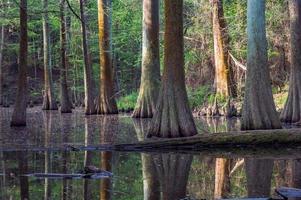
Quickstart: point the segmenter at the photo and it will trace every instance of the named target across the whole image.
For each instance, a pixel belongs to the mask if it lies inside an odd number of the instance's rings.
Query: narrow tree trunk
[[[50,30],[49,28],[48,7],[48,0],[44,0],[42,1],[43,5],[43,41],[44,61],[44,85],[43,104],[42,109],[45,110],[58,110],[54,96],[53,85],[51,77],[50,52],[49,48],[50,42],[50,38],[49,34]]]
[[[4,44],[5,32],[5,28],[3,24],[1,26],[0,35],[1,33],[0,38],[0,105],[3,105],[3,50]],[[3,10],[3,6],[2,4],[2,8]]]
[[[43,113],[44,126],[45,130],[45,146],[46,148],[50,146],[49,145],[51,136],[51,134],[52,118],[51,113]],[[51,198],[51,183],[49,179],[47,178],[46,177],[44,184],[44,200],[50,200]],[[45,174],[46,174],[50,172],[51,160],[51,152],[45,150],[44,169]]]
[[[274,104],[268,67],[267,62],[267,45],[265,23],[265,0],[248,0],[248,37],[248,53],[247,64],[246,85],[242,116],[242,129],[246,130],[259,129],[274,129],[281,128],[281,124]]]
[[[92,67],[89,61],[88,46],[87,42],[86,23],[86,17],[84,9],[85,9],[85,0],[79,0],[80,4],[81,27],[82,31],[82,47],[84,59],[84,80],[85,98],[84,102],[85,106],[85,114],[89,115],[94,114],[96,114],[96,109],[94,103],[92,83],[92,77],[93,79],[92,72]]]
[[[87,146],[91,144],[93,140],[93,133],[91,125],[92,121],[91,122],[90,118],[85,118],[85,146]],[[93,199],[93,193],[91,187],[94,184],[88,179],[84,179],[84,193],[83,191],[84,196],[83,200],[88,200]],[[92,164],[93,152],[89,151],[85,151],[84,158],[84,167],[87,167],[91,165]]]
[[[132,117],[141,118],[149,118],[153,117],[155,110],[158,94],[160,78],[160,66],[159,43],[159,0],[143,0],[143,27],[142,62],[142,69],[140,90],[138,100]]]
[[[60,9],[61,29],[61,33],[60,37],[61,45],[61,63],[60,82],[61,92],[60,90],[61,100],[61,113],[71,113],[72,111],[72,105],[69,98],[69,92],[67,82],[67,78],[68,64],[66,52],[66,27],[65,10],[66,0],[60,0]]]
[[[246,159],[246,169],[247,183],[248,197],[251,198],[258,198],[263,197],[267,198],[270,197],[271,189],[271,183],[273,168],[273,160],[269,160],[265,159],[264,160],[254,159]]]
[[[221,95],[224,97],[236,97],[236,90],[233,78],[233,71],[229,62],[229,37],[225,18],[224,17],[223,4],[223,0],[212,0],[213,14],[213,28],[214,46],[215,68],[215,78],[216,94]]]
[[[19,59],[19,72],[17,86],[18,84],[17,94],[13,113],[11,122],[11,126],[26,126],[26,118],[27,96],[27,67],[28,45],[27,23],[27,0],[20,0],[20,38]]]
[[[159,96],[155,115],[150,129],[149,136],[166,137],[182,137],[195,135],[197,132],[190,108],[189,107],[187,94],[185,85],[184,58],[183,24],[183,0],[165,0],[165,47],[164,51],[165,55],[164,60],[164,69],[160,94]]]
[[[289,85],[289,91],[288,98],[285,105],[280,117],[282,121],[292,123],[301,121],[301,28],[300,30],[301,24],[301,0],[289,0],[290,22],[290,38],[291,45],[290,49],[291,53],[291,69]]]
[[[100,101],[99,114],[117,114],[118,112],[117,106],[114,95],[113,67],[112,64],[112,51],[111,20],[112,0],[98,0],[98,12],[99,34],[100,60]]]

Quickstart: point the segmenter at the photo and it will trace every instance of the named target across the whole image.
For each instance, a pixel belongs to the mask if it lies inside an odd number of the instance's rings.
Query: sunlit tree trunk
[[[86,1],[84,0],[79,0],[80,4],[81,27],[82,31],[82,45],[84,61],[84,80],[85,98],[84,102],[85,106],[85,114],[89,115],[94,114],[96,114],[96,109],[94,103],[92,83],[92,67],[89,61],[88,46],[87,41],[86,22],[85,7]]]
[[[142,57],[141,82],[139,95],[137,103],[135,109],[133,113],[133,117],[140,118],[149,118],[153,117],[155,110],[158,94],[160,78],[160,65],[159,42],[159,0],[143,0],[143,26]]]
[[[291,69],[289,85],[289,92],[287,101],[281,114],[281,120],[285,122],[300,122],[301,118],[301,27],[301,0],[291,0],[287,2],[289,2],[290,22],[290,48],[291,54],[290,58],[291,62]]]
[[[158,200],[160,199],[159,178],[157,174],[156,167],[153,158],[153,154],[141,153],[142,170],[143,176],[144,199],[145,200]],[[139,141],[144,141],[149,125],[149,121],[139,120],[134,120],[134,125],[137,136]]]
[[[248,40],[247,73],[246,75],[245,94],[242,113],[242,130],[263,129],[270,129],[281,128],[281,124],[274,104],[272,92],[267,59],[267,45],[265,23],[265,0],[248,0],[248,15],[247,13]]]
[[[17,84],[18,87],[17,92],[14,109],[11,122],[11,126],[26,126],[26,118],[27,96],[27,65],[28,47],[28,43],[27,22],[27,0],[20,0],[20,37],[19,58],[19,72]]]
[[[256,159],[246,159],[246,169],[247,183],[248,197],[251,198],[258,198],[263,197],[267,198],[270,197],[271,189],[271,183],[273,168],[273,160],[269,160],[265,159],[264,160]]]
[[[48,0],[44,0],[42,1],[43,7],[43,41],[44,61],[44,89],[43,100],[43,104],[42,108],[45,110],[56,110],[58,109],[56,103],[56,101],[54,97],[53,85],[51,73],[52,73],[51,67],[50,56],[50,51],[49,47],[50,43],[50,37],[49,35],[50,31],[49,27],[48,8]]]
[[[114,114],[118,113],[117,105],[115,100],[114,93],[113,69],[112,60],[112,37],[111,26],[112,4],[112,0],[98,0],[98,13],[99,33],[99,37],[100,59],[100,99],[99,103],[100,103],[98,112],[101,114]]]
[[[214,198],[216,199],[227,198],[230,192],[230,159],[218,158],[216,159],[215,168],[215,183]]]
[[[69,91],[67,83],[67,78],[68,64],[66,52],[66,23],[65,14],[66,0],[60,0],[60,9],[61,31],[60,35],[61,47],[61,63],[60,82],[60,91],[61,109],[61,113],[71,113],[72,111],[72,105],[69,98]]]
[[[223,4],[223,0],[212,0],[213,14],[213,28],[214,46],[215,68],[215,80],[216,94],[221,95],[224,97],[234,97],[236,92],[235,86],[233,78],[233,71],[229,62],[229,39],[226,21],[224,17]]]
[[[164,60],[164,69],[161,89],[157,104],[156,110],[149,134],[150,136],[165,137],[180,137],[191,136],[197,134],[196,128],[188,102],[187,93],[185,85],[184,58],[183,24],[183,0],[165,0],[165,33],[164,38],[165,44],[164,51],[165,55]]]

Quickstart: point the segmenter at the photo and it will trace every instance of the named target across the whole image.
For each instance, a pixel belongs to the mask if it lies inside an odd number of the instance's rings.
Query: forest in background
[[[193,110],[198,110],[205,103],[213,103],[215,98],[214,87],[214,62],[212,20],[212,7],[209,0],[184,0],[184,29],[186,82],[190,104]],[[142,11],[142,1],[138,0],[112,0],[112,36],[115,89],[119,110],[132,110],[136,104],[140,82],[141,71]],[[277,107],[281,109],[286,99],[289,65],[288,59],[289,55],[289,19],[288,4],[286,0],[277,1],[267,0],[266,15],[269,66],[273,85],[273,91]],[[3,74],[3,104],[13,105],[16,92],[16,82],[18,69],[19,29],[19,3],[13,0],[3,0],[2,4],[0,24],[4,29],[4,35],[3,62],[1,66]],[[247,21],[247,0],[224,0],[224,12],[230,39],[230,50],[235,81],[238,88],[238,101],[242,99],[245,80],[245,71],[242,67],[246,65],[247,53],[247,35],[246,31]],[[29,0],[28,5],[29,57],[28,61],[29,81],[29,98],[32,104],[42,104],[43,98],[43,73],[43,25],[42,20],[43,8],[41,2]],[[66,15],[70,23],[70,36],[68,40],[68,52],[69,66],[67,78],[71,92],[70,97],[75,106],[83,105],[84,97],[84,85],[83,68],[84,62],[81,44],[82,37],[80,20],[73,12],[79,15],[80,11],[79,1],[68,0],[73,11],[66,9]],[[55,99],[59,99],[60,41],[60,19],[58,2],[54,0],[49,0],[48,4],[49,22],[50,56],[50,61],[53,77]],[[93,78],[95,86],[95,91],[98,91],[99,67],[99,53],[97,15],[97,1],[86,1],[86,8],[89,52],[93,69]],[[163,2],[160,6],[160,52],[161,62],[163,62],[163,41],[164,27]]]

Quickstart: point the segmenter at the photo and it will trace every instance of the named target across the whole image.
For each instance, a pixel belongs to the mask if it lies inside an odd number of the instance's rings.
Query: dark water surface
[[[281,186],[287,186],[301,188],[301,159],[301,155],[284,155],[278,156],[276,152],[263,157],[260,153],[250,156],[233,156],[225,152],[221,158],[209,154],[199,153],[136,153],[105,151],[86,151],[55,149],[65,146],[128,143],[144,140],[144,135],[150,120],[134,120],[127,115],[105,116],[85,116],[79,109],[70,114],[60,115],[57,111],[47,112],[41,112],[39,108],[30,109],[28,115],[28,126],[24,128],[9,128],[11,109],[0,108],[0,199],[61,199],[142,200],[157,200],[161,199],[168,200],[189,199],[214,199],[222,196],[226,198],[243,197],[276,197],[274,190]],[[228,121],[224,119],[195,119],[200,133],[205,131],[216,132],[239,130],[239,119]],[[91,166],[105,171],[112,172],[113,176],[107,177],[94,177],[95,179],[76,178],[62,179],[56,177],[40,178],[34,177],[36,173],[47,175],[52,174],[78,174],[83,173],[85,166]]]

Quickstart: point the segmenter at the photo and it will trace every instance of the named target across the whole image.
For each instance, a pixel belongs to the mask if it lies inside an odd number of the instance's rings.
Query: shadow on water
[[[234,157],[226,152],[221,156],[207,153],[152,153],[102,151],[81,151],[64,149],[59,151],[0,151],[0,199],[64,199],[139,200],[143,199],[147,200],[208,199],[243,197],[272,197],[276,198],[275,189],[282,186],[301,188],[301,161],[293,157],[277,156],[276,152],[269,157],[262,157],[262,153],[245,156],[241,154]],[[146,119],[135,120],[125,115],[119,115],[106,117],[102,116],[84,116],[81,111],[76,111],[72,114],[61,115],[57,112],[43,112],[29,111],[28,128],[14,129],[9,127],[9,119],[11,114],[9,110],[0,108],[1,113],[0,120],[0,149],[11,148],[9,149],[20,148],[25,145],[35,147],[52,147],[58,145],[79,144],[83,145],[124,143],[144,140],[150,121]],[[218,132],[239,130],[239,119],[229,120],[219,118],[217,119],[197,119],[197,125],[200,130],[206,129],[211,132]],[[80,174],[86,173],[87,169],[98,170],[104,172],[111,172],[113,176],[100,176],[96,178],[83,178]],[[56,175],[80,175],[76,179],[68,177],[52,178],[47,177],[39,178],[32,176],[24,176],[33,174]]]

